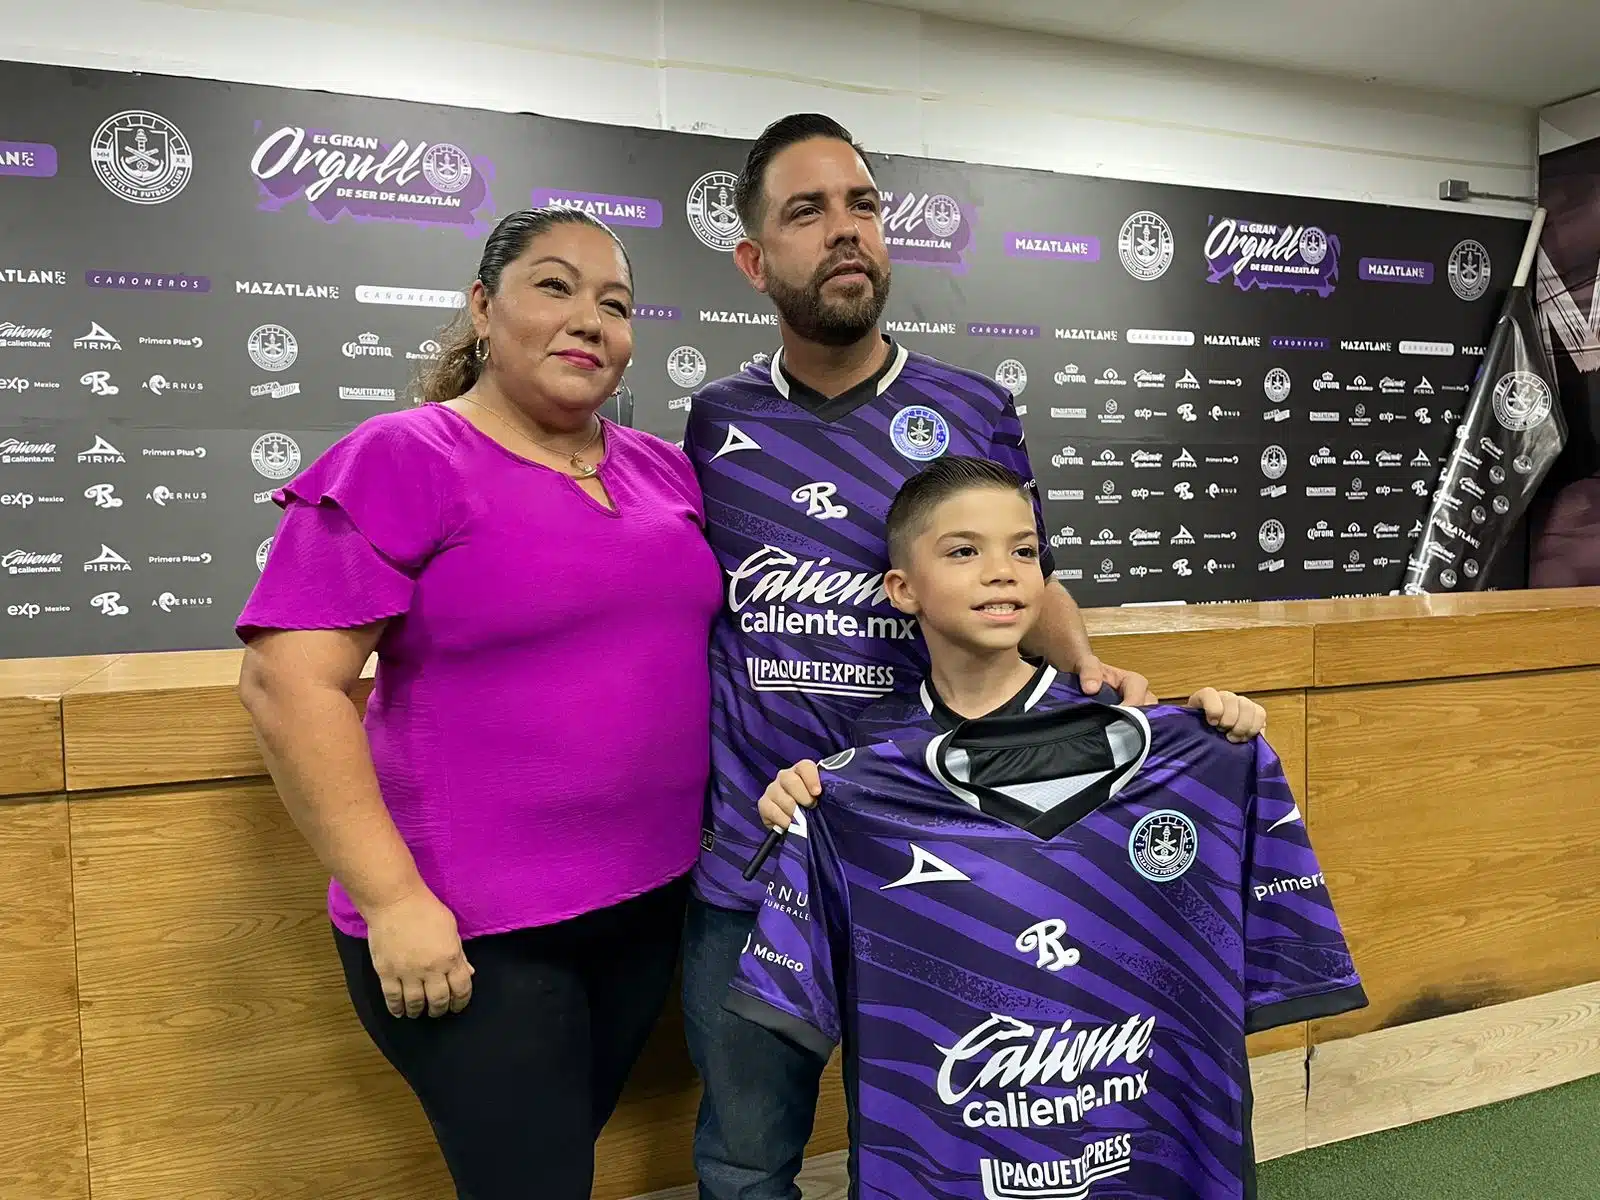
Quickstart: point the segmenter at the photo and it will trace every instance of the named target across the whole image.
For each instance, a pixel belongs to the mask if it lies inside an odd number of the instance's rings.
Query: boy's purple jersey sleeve
[[[840,1000],[829,931],[832,905],[846,903],[846,892],[838,884],[837,871],[826,863],[826,839],[811,836],[819,832],[816,816],[800,809],[769,865],[767,892],[735,973],[725,1004],[728,1010],[771,1029],[821,1057],[828,1058],[841,1039]]]
[[[1246,817],[1244,875],[1244,929],[1246,1030],[1251,1033],[1305,1020],[1326,1017],[1366,1006],[1367,1000],[1301,813],[1277,755],[1263,738],[1255,739],[1255,782]]]

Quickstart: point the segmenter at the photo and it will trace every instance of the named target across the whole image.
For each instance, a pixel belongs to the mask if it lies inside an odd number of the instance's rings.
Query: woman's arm
[[[339,881],[367,923],[369,948],[392,1014],[439,1016],[463,1008],[470,997],[472,970],[461,946],[453,914],[428,889],[380,794],[366,734],[351,693],[382,632],[384,621],[352,629],[269,631],[249,640],[241,672],[238,694],[253,722],[256,739],[287,811],[326,869]]]
[[[253,722],[256,738],[288,813],[326,869],[339,881],[361,913],[399,900],[423,886],[414,862],[381,797],[365,732],[351,693],[382,632],[384,622],[353,629],[267,632],[252,640],[246,650],[239,685],[240,697]]]

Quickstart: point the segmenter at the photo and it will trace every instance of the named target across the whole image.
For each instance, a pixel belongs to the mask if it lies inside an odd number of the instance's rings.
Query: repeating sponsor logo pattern
[[[415,379],[445,355],[444,327],[461,313],[481,237],[507,210],[527,204],[583,210],[617,229],[641,270],[629,381],[639,426],[677,441],[697,387],[732,371],[765,369],[779,337],[773,309],[746,288],[726,258],[745,234],[733,203],[736,166],[718,145],[688,135],[610,131],[626,169],[595,173],[593,153],[534,158],[470,112],[419,116],[404,106],[310,95],[291,112],[274,93],[246,88],[259,120],[224,129],[203,102],[213,84],[150,77],[122,104],[70,84],[58,69],[18,65],[38,78],[41,107],[60,105],[76,132],[49,143],[0,140],[0,213],[59,205],[113,231],[81,256],[25,241],[0,259],[0,553],[62,554],[62,573],[22,575],[31,622],[59,613],[65,654],[72,631],[118,625],[138,650],[153,619],[199,621],[223,645],[279,515],[271,496],[356,421],[415,402]],[[893,338],[1003,385],[1023,417],[1061,575],[1094,604],[1393,591],[1406,545],[1467,402],[1503,249],[1492,222],[1434,232],[1428,221],[1273,196],[1210,212],[1201,194],[1068,179],[1051,188],[1119,187],[1120,200],[1090,206],[1066,191],[1035,199],[999,168],[906,162],[881,168],[879,203],[895,284],[884,326]],[[938,396],[893,411],[892,454],[926,463],[948,451],[951,415]],[[1378,554],[1305,573],[1319,520],[1344,533],[1357,513],[1364,531],[1399,529]],[[1555,400],[1530,380],[1493,380],[1492,413],[1500,429],[1527,429],[1547,419]],[[826,470],[789,484],[796,508],[823,531],[843,524]],[[119,580],[81,587],[103,543],[127,559]],[[1451,515],[1469,533],[1478,509],[1494,514],[1492,491]],[[731,430],[722,454],[749,452]],[[0,621],[0,656],[18,650]],[[181,237],[189,225],[223,238]]]

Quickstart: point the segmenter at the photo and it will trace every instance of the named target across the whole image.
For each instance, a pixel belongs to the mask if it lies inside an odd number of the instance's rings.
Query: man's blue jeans
[[[824,1061],[772,1031],[727,1011],[722,1004],[756,918],[756,913],[716,908],[691,895],[686,919],[683,952],[683,1008],[688,1051],[704,1085],[693,1146],[700,1200],[800,1200],[801,1192],[795,1182],[814,1121]]]

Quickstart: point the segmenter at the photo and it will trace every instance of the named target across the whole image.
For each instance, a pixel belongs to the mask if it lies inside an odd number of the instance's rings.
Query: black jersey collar
[[[770,364],[770,375],[774,387],[782,396],[806,409],[821,420],[832,422],[841,419],[886,391],[900,375],[909,357],[909,350],[884,336],[890,350],[882,367],[871,376],[837,396],[828,397],[784,371],[782,346],[775,352]]]
[[[1041,658],[1033,674],[1020,690],[1002,705],[984,716],[995,717],[1022,714],[1031,711],[1057,681],[1058,670]],[[930,675],[924,679],[918,694],[922,705],[938,727],[944,730],[954,729],[967,720],[948,706],[938,694]]]

